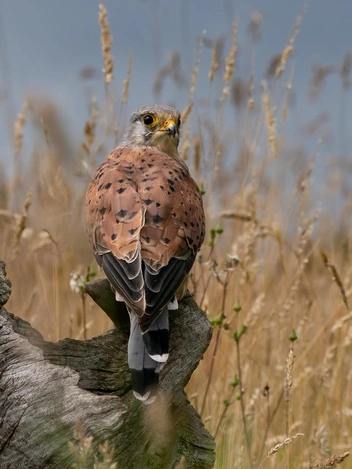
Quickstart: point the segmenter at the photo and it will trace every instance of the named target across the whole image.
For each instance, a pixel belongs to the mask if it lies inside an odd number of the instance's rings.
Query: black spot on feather
[[[163,220],[163,218],[159,215],[158,214],[156,215],[151,217],[154,222],[155,223],[157,224],[162,222]]]
[[[121,209],[120,211],[116,213],[116,216],[120,218],[122,218],[126,216],[128,212],[129,211]]]
[[[149,199],[143,199],[143,201],[147,206],[153,203],[153,200],[152,200],[148,198]]]

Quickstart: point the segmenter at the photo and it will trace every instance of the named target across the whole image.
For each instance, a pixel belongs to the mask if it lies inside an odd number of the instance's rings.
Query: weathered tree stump
[[[116,328],[92,339],[84,341],[66,339],[54,344],[44,341],[40,333],[32,328],[30,324],[8,312],[3,307],[11,293],[11,284],[6,278],[5,265],[0,263],[0,469],[25,468],[71,468],[75,460],[68,443],[74,441],[74,426],[78,420],[89,436],[93,437],[93,446],[97,451],[100,444],[107,441],[111,450],[117,469],[165,469],[174,468],[183,454],[186,468],[203,469],[214,467],[214,440],[204,427],[198,415],[187,399],[184,388],[209,344],[211,336],[211,327],[206,317],[189,295],[182,301],[179,310],[170,315],[170,328],[171,334],[170,357],[161,375],[160,394],[154,404],[146,406],[134,399],[131,390],[131,382],[127,362],[127,344],[128,338],[127,313],[122,310],[117,312],[114,297],[106,280],[96,281],[87,286],[87,291],[114,321]],[[93,460],[86,466],[93,468]]]

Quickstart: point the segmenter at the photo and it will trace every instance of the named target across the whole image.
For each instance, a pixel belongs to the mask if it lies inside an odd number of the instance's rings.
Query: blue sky
[[[9,127],[27,95],[49,96],[65,115],[67,131],[72,134],[81,131],[87,115],[87,86],[79,78],[79,71],[86,66],[97,70],[97,77],[89,82],[89,89],[101,99],[104,95],[99,23],[97,19],[99,2],[91,0],[0,0],[0,140],[0,160],[7,165],[12,159],[11,141]],[[271,57],[284,48],[295,21],[305,2],[298,0],[259,0],[255,1],[207,0],[129,0],[105,0],[114,41],[115,75],[114,87],[120,92],[126,74],[129,55],[133,56],[133,66],[128,113],[140,106],[156,101],[152,91],[156,70],[166,64],[169,51],[178,51],[181,57],[181,68],[187,81],[194,63],[198,39],[204,29],[209,39],[225,36],[228,46],[232,22],[237,19],[239,23],[238,43],[240,52],[236,74],[248,78],[251,68],[253,48],[246,29],[252,13],[256,11],[263,13],[262,38],[255,48],[255,68],[256,82],[260,83]],[[325,111],[329,113],[331,137],[324,152],[328,154],[340,152],[349,157],[351,139],[348,135],[349,121],[345,122],[346,133],[339,131],[341,120],[341,89],[339,76],[329,77],[317,103],[310,103],[307,94],[313,65],[341,64],[345,53],[352,48],[352,2],[345,0],[311,0],[303,19],[300,32],[295,43],[293,88],[296,101],[288,121],[287,138],[297,142],[306,123]],[[201,101],[208,91],[207,75],[210,65],[211,49],[203,49],[195,104],[201,109]],[[159,98],[161,102],[174,103],[181,111],[187,102],[189,82],[180,90],[168,82]],[[351,107],[350,93],[343,97],[345,110]]]

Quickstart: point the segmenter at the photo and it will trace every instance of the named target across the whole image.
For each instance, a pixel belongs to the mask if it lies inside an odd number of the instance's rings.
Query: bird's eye
[[[181,126],[182,122],[180,117],[179,116],[177,123],[177,127],[179,128]]]
[[[148,126],[153,124],[155,120],[153,116],[149,114],[148,114],[144,116],[143,121],[145,125],[149,125]]]

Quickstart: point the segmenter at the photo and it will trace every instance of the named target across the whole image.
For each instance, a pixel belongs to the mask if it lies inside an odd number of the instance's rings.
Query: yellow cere
[[[162,130],[166,128],[171,125],[174,125],[176,128],[177,126],[174,120],[173,119],[169,119],[167,120],[166,120],[163,126],[162,126],[160,130]]]

